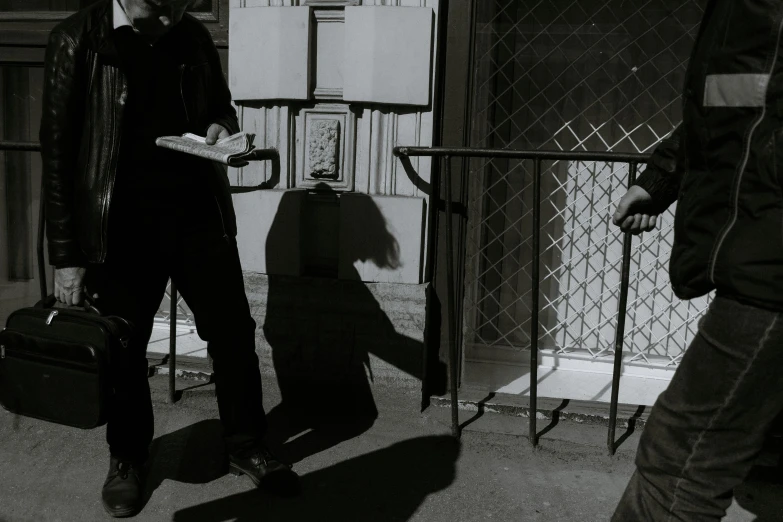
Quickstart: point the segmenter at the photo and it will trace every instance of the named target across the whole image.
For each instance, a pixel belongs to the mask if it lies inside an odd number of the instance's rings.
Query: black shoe
[[[142,502],[144,486],[142,475],[143,465],[138,465],[131,462],[121,461],[115,457],[111,457],[110,464],[110,469],[102,490],[102,500],[105,510],[113,517],[119,518],[132,516],[138,513],[142,506]]]
[[[292,466],[281,462],[264,446],[243,457],[229,455],[229,472],[236,476],[247,475],[257,487],[263,488],[273,493],[284,496],[296,495],[299,491],[299,476],[292,470]]]

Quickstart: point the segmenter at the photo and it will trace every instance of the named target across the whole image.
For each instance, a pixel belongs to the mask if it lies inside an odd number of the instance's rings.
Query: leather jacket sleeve
[[[221,125],[229,131],[232,135],[240,131],[237,115],[236,111],[232,104],[232,97],[229,89],[222,69],[218,52],[211,37],[207,36],[209,41],[207,48],[208,58],[212,71],[212,75],[215,80],[214,84],[213,101],[211,123],[216,123]]]
[[[638,186],[646,190],[652,196],[652,202],[650,206],[650,211],[657,214],[661,213],[677,200],[680,184],[682,178],[678,163],[678,158],[681,139],[681,126],[678,126],[669,137],[660,142],[653,153],[645,171],[640,176],[634,185]]]
[[[85,266],[85,261],[77,240],[74,220],[73,201],[74,180],[82,126],[84,90],[80,88],[78,79],[77,50],[73,38],[55,29],[49,36],[44,65],[43,108],[39,137],[41,144],[41,149],[46,217],[46,230],[48,242],[49,262],[57,268],[72,266]]]

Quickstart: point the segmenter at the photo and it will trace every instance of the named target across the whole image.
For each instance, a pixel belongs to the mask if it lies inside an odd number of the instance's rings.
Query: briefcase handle
[[[96,306],[92,297],[85,295],[82,306],[73,306],[68,308],[77,309],[83,309],[84,311],[93,313],[99,316],[103,315]],[[57,301],[55,295],[51,294],[46,296],[35,305],[36,308],[50,309],[54,308]]]

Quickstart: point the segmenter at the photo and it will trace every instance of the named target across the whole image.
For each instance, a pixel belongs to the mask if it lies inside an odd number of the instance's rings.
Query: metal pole
[[[536,447],[538,442],[537,429],[537,409],[538,343],[540,276],[539,272],[540,258],[540,252],[541,182],[541,159],[536,159],[535,164],[533,186],[533,255],[532,278],[532,302],[530,364],[530,404],[529,437],[532,446]]]
[[[615,340],[614,364],[612,380],[612,387],[608,436],[607,442],[609,454],[613,456],[616,450],[615,445],[617,413],[619,398],[619,388],[622,365],[626,315],[627,315],[627,304],[630,274],[630,264],[632,241],[632,233],[625,233],[623,240],[622,266],[620,294],[618,309],[618,319]],[[637,163],[629,162],[629,188],[636,180]]]
[[[445,170],[445,191],[447,250],[447,302],[450,376],[452,425],[452,435],[459,440],[460,434],[458,408],[458,356],[456,340],[454,285],[454,268],[452,230],[452,194],[451,165],[449,156],[444,156]]]
[[[395,153],[410,156],[446,156],[457,157],[490,158],[525,159],[532,160],[539,159],[547,161],[580,161],[640,163],[646,163],[649,159],[649,155],[634,153],[571,151],[523,150],[468,148],[434,147],[394,147]]]
[[[39,142],[14,141],[10,141],[0,140],[0,150],[7,151],[11,151],[34,152],[41,150],[41,146]]]
[[[436,169],[432,168],[432,175],[430,185],[430,196],[427,220],[427,247],[428,251],[427,258],[428,258],[425,273],[425,282],[432,284],[434,276],[437,244],[437,233],[436,228],[438,208],[440,197],[440,164],[438,164]]]
[[[175,401],[176,384],[175,382],[176,360],[176,338],[177,334],[176,330],[177,312],[177,290],[174,282],[172,279],[170,290],[170,336],[169,363],[169,401],[172,405]]]

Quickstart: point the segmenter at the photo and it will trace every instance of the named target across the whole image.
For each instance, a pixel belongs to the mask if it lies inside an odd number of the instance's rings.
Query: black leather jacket
[[[112,1],[102,0],[86,9],[78,12],[56,26],[50,34],[45,61],[42,120],[40,134],[46,207],[46,221],[50,263],[56,267],[83,266],[89,263],[101,263],[105,260],[108,210],[112,197],[118,158],[124,109],[129,86],[119,64],[119,57],[113,42]],[[238,132],[239,128],[230,93],[221,69],[218,53],[207,29],[189,14],[180,23],[191,41],[182,63],[181,92],[189,124],[205,133],[211,123],[221,124],[232,133]],[[224,220],[225,234],[236,236],[236,222],[225,169],[215,163],[212,189],[218,200]]]

